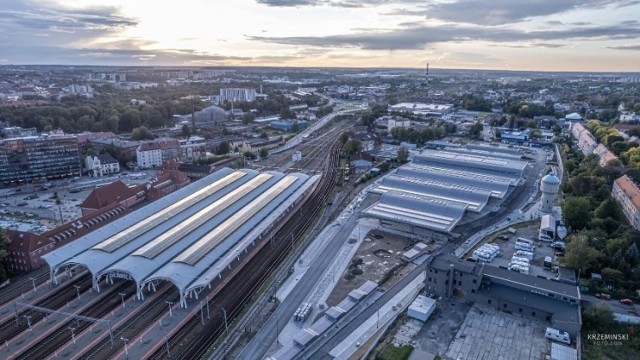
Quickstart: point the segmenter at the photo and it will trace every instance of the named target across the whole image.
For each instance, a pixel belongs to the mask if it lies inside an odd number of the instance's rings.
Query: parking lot
[[[453,359],[517,360],[544,359],[548,350],[549,342],[544,336],[547,325],[541,321],[500,312],[496,310],[482,306],[474,305],[467,314],[463,323],[446,353],[447,357]]]
[[[32,232],[39,234],[50,230],[63,223],[68,222],[83,216],[79,206],[97,186],[120,180],[129,185],[141,184],[146,182],[155,175],[155,171],[145,171],[144,173],[120,174],[108,177],[92,178],[87,176],[70,179],[53,180],[43,184],[25,184],[18,187],[0,189],[0,216],[0,226],[9,229]],[[55,195],[61,200],[58,205]]]
[[[516,238],[521,237],[533,240],[535,247],[534,256],[530,263],[529,274],[533,276],[555,277],[555,273],[544,269],[543,265],[545,257],[549,256],[554,260],[554,264],[558,264],[558,257],[554,258],[555,251],[551,247],[551,243],[537,240],[539,225],[539,220],[525,227],[517,228],[515,235],[505,231],[504,235],[508,237],[506,241],[499,238],[498,234],[491,235],[486,240],[482,241],[471,251],[465,257],[471,257],[474,250],[478,248],[483,244],[487,243],[491,243],[499,246],[501,255],[492,260],[489,264],[493,266],[503,267],[507,268],[512,257],[517,250],[515,248]]]

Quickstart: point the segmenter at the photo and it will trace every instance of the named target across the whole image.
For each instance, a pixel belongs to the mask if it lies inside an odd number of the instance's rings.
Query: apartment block
[[[628,175],[624,175],[615,180],[612,189],[612,197],[616,199],[621,206],[622,210],[630,225],[640,231],[640,190],[633,180]]]

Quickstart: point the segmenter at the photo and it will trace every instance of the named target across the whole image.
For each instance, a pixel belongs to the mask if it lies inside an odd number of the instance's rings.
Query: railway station
[[[135,282],[137,298],[143,300],[146,292],[154,292],[162,281],[170,282],[179,290],[181,307],[186,308],[188,298],[198,298],[199,292],[223,282],[226,274],[241,264],[244,257],[267,240],[264,235],[295,206],[313,191],[319,177],[299,173],[261,172],[245,169],[237,171],[224,168],[96,231],[42,257],[50,267],[51,282],[55,284],[60,276],[86,268],[91,273],[93,289],[99,293],[101,284],[111,284],[117,278]]]

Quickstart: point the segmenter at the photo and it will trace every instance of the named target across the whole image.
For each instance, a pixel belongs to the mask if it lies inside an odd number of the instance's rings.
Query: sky
[[[640,0],[302,0],[0,0],[0,64],[223,66],[255,66],[423,68],[429,63],[432,68],[552,71],[617,71],[640,72]]]

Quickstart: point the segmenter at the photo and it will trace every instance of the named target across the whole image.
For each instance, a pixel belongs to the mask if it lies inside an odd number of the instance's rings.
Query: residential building
[[[180,145],[178,141],[174,139],[166,139],[164,140],[158,140],[141,144],[140,144],[136,150],[136,156],[138,167],[144,169],[152,168],[161,166],[165,162],[171,160],[177,160],[180,153]]]
[[[552,327],[567,331],[574,338],[579,336],[581,324],[580,315],[580,303],[581,297],[577,284],[568,280],[558,281],[546,278],[528,275],[481,263],[475,263],[459,259],[453,255],[443,254],[432,257],[427,265],[426,290],[444,297],[458,296],[473,301],[477,304],[491,307],[506,312],[534,318],[551,323]]]
[[[598,144],[594,150],[593,153],[597,155],[599,159],[599,165],[604,167],[610,164],[620,164],[618,157],[612,152],[603,144]]]
[[[119,150],[126,157],[132,159],[136,159],[136,151],[139,145],[141,144],[140,141],[132,141],[124,140],[113,137],[108,136],[94,137],[89,137],[88,140],[89,145],[97,152],[102,152],[102,150],[112,147]]]
[[[575,122],[571,124],[571,132],[577,142],[577,144],[582,153],[586,155],[593,153],[593,152],[597,145],[597,141],[587,128],[585,128],[581,123]]]
[[[180,151],[179,158],[184,161],[196,160],[206,156],[206,142],[205,138],[198,136],[192,136],[187,139],[179,139]]]
[[[85,158],[85,169],[90,177],[101,177],[121,172],[120,171],[120,166],[119,162],[115,159],[108,153],[98,154],[100,155],[94,156],[90,155]]]
[[[77,138],[70,136],[32,136],[26,137],[0,140],[0,182],[7,183],[29,181],[37,179],[49,179],[72,176],[79,176],[81,171],[81,161],[78,147]]]
[[[352,154],[349,159],[351,168],[356,169],[356,172],[361,172],[365,170],[363,169],[369,168],[373,166],[373,159],[371,155],[365,152],[358,152],[360,153]]]
[[[6,127],[2,129],[2,137],[7,138],[27,137],[30,136],[37,136],[37,129],[35,128],[10,127],[9,127]]]
[[[627,175],[624,175],[615,180],[612,189],[612,197],[616,199],[620,203],[622,210],[630,225],[637,230],[640,230],[640,190],[637,184]]]
[[[243,101],[248,102],[256,100],[256,93],[255,89],[241,88],[221,88],[219,96],[212,96],[211,101],[216,105],[224,103],[226,101],[232,102],[239,101]]]

